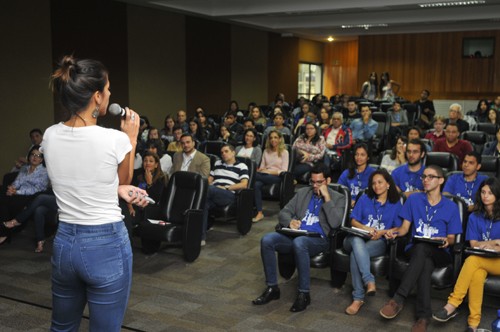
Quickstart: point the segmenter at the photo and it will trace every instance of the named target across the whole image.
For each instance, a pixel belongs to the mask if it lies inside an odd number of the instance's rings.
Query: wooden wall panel
[[[343,94],[343,93],[359,95],[359,88],[357,87],[358,65],[358,40],[353,41],[328,43],[324,48],[324,65],[323,94],[329,97],[336,94]]]
[[[298,92],[298,76],[299,54],[299,40],[294,37],[282,37],[278,34],[270,33],[269,36],[268,61],[268,96],[269,101],[273,101],[278,92],[283,92],[287,101],[293,101],[297,98]]]
[[[500,82],[497,73],[500,69],[500,31],[478,31],[474,32],[457,32],[372,36],[359,36],[359,61],[357,81],[357,91],[372,70],[379,74],[384,71],[388,71],[393,79],[403,84],[399,95],[411,100],[416,99],[423,88],[431,90],[433,99],[466,99],[491,98],[500,92]],[[495,57],[488,59],[470,59],[462,57],[462,42],[464,37],[496,37]]]

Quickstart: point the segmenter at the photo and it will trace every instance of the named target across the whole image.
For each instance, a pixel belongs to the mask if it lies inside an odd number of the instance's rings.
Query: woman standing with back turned
[[[139,115],[127,108],[125,117],[121,119],[121,131],[96,126],[98,116],[106,115],[110,94],[110,85],[106,68],[99,61],[75,59],[71,56],[65,56],[51,77],[53,89],[59,96],[61,103],[71,114],[69,120],[54,125],[47,129],[44,136],[43,146],[47,167],[59,209],[60,222],[54,242],[52,262],[52,284],[53,306],[51,331],[78,331],[84,307],[89,305],[91,331],[119,331],[127,305],[131,285],[132,265],[132,253],[128,235],[118,204],[118,195],[129,202],[145,206],[144,191],[128,185],[132,179],[134,158],[139,125]]]

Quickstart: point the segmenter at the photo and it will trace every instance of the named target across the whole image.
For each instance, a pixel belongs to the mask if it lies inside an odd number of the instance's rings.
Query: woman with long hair
[[[353,152],[352,157],[347,169],[343,171],[339,178],[338,183],[348,187],[351,193],[351,207],[353,207],[359,192],[367,188],[369,183],[369,176],[376,170],[368,165],[369,156],[368,146],[364,143],[358,143],[353,148]]]
[[[99,61],[87,59],[77,59],[72,56],[65,56],[58,65],[52,76],[52,85],[63,106],[71,114],[68,120],[49,127],[44,134],[43,149],[49,175],[59,210],[59,224],[53,247],[52,266],[52,330],[78,330],[84,308],[88,303],[90,315],[88,329],[98,331],[120,331],[130,292],[132,269],[132,253],[129,238],[118,203],[118,196],[129,202],[146,206],[145,191],[129,185],[133,175],[133,166],[139,128],[139,115],[130,109],[125,109],[126,114],[121,120],[121,131],[97,126],[97,118],[106,114],[110,96],[110,82],[107,69]]]
[[[402,205],[400,201],[400,197],[395,184],[389,173],[384,169],[380,169],[373,172],[368,179],[369,185],[366,192],[358,201],[351,214],[351,226],[366,230],[370,232],[371,238],[367,240],[356,235],[347,235],[344,241],[344,249],[350,253],[350,267],[353,289],[353,301],[351,305],[346,308],[345,312],[350,315],[356,315],[364,302],[365,295],[374,296],[376,291],[375,278],[370,269],[370,258],[384,255],[387,249],[387,242],[384,236],[389,230],[393,230],[401,225],[401,220],[399,215]]]
[[[164,128],[162,128],[160,132],[160,136],[166,147],[168,144],[174,140],[174,136],[173,129],[175,125],[175,121],[171,115],[167,115],[164,120]]]
[[[260,108],[257,106],[253,106],[251,110],[248,118],[253,120],[255,125],[261,125],[265,127],[267,123],[268,120],[267,119]]]
[[[216,131],[214,125],[210,123],[208,119],[203,111],[199,112],[197,112],[197,117],[199,126],[201,127],[204,132],[204,135],[207,140],[212,140],[217,138],[216,135]]]
[[[205,133],[197,118],[194,117],[189,119],[188,124],[189,122],[189,133],[191,134],[195,141],[199,142],[197,143],[199,144],[206,141],[206,138]]]
[[[307,123],[305,126],[305,132],[296,139],[293,145],[293,148],[296,152],[297,157],[295,163],[294,171],[293,171],[295,178],[297,178],[311,170],[315,163],[323,159],[326,148],[324,137],[320,135],[318,128],[312,123]]]
[[[407,162],[406,157],[406,146],[408,142],[407,138],[403,136],[397,137],[397,143],[392,149],[390,154],[384,155],[381,162],[380,167],[386,169],[390,175],[394,169],[406,163]]]
[[[457,309],[463,301],[468,293],[468,304],[469,308],[468,325],[467,331],[476,331],[479,325],[481,318],[481,309],[483,298],[484,283],[488,275],[500,276],[500,256],[493,258],[484,257],[475,255],[470,255],[465,261],[462,267],[452,293],[449,296],[447,304],[441,309],[433,314],[433,318],[444,323],[458,314]],[[490,250],[500,253],[500,181],[495,178],[487,178],[480,186],[476,194],[476,200],[473,212],[469,217],[467,225],[466,236],[466,240],[470,242],[471,247]]]
[[[497,111],[493,109],[490,109],[488,112],[488,117],[487,121],[484,122],[489,123],[490,123],[498,125],[500,124],[500,118]]]
[[[318,125],[319,129],[322,131],[327,128],[331,125],[331,115],[326,108],[322,107],[319,112]]]
[[[483,123],[488,122],[488,115],[490,108],[490,104],[487,99],[480,99],[478,103],[477,107],[474,113],[473,114],[476,118],[477,122],[479,122]]]
[[[361,90],[361,98],[363,98],[369,100],[374,100],[377,98],[378,94],[378,80],[377,73],[375,72],[371,72],[368,80],[363,83]]]
[[[493,156],[499,157],[500,155],[500,126],[496,128],[495,140],[491,141],[487,147],[486,146],[483,152],[482,155]]]
[[[226,125],[222,124],[219,128],[219,135],[218,140],[224,142],[233,146],[236,146],[237,144],[237,140],[236,140],[231,132]]]
[[[241,157],[248,158],[255,162],[257,166],[260,164],[262,155],[262,150],[257,144],[257,131],[253,128],[247,128],[243,134],[244,144],[240,145],[235,148],[236,154],[237,157]]]
[[[284,143],[283,135],[278,130],[271,130],[268,136],[266,143],[265,148],[259,168],[257,169],[254,193],[255,203],[257,211],[257,215],[253,218],[253,222],[258,222],[264,218],[262,206],[262,187],[267,184],[280,183],[281,179],[279,175],[288,170],[289,162],[289,154]]]

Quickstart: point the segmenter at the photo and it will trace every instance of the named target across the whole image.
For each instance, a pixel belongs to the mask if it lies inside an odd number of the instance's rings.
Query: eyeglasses
[[[325,179],[322,180],[318,181],[316,181],[310,180],[309,183],[311,186],[318,185],[322,185],[325,181]]]
[[[440,176],[430,175],[426,175],[424,174],[420,177],[422,181],[426,180],[427,179],[431,180],[441,178]]]
[[[41,154],[31,153],[30,155],[34,157],[42,158],[44,156]]]

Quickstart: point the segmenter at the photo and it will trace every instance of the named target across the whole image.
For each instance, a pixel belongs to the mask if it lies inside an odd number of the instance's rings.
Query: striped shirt
[[[229,165],[220,160],[217,160],[213,168],[210,173],[214,180],[212,185],[217,186],[222,186],[231,185],[239,183],[244,179],[249,179],[249,173],[247,165],[243,162],[237,161],[233,164]]]

